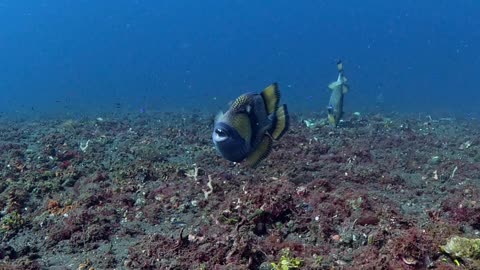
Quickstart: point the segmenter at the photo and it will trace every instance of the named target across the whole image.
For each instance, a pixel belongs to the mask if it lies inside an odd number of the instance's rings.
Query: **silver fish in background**
[[[246,93],[237,98],[226,113],[220,112],[215,119],[214,129],[212,135],[213,141],[217,150],[223,158],[233,162],[240,162],[245,160],[248,165],[255,168],[260,162],[268,156],[271,151],[273,140],[277,140],[281,138],[289,128],[289,115],[285,104],[279,106],[280,98],[280,93],[277,83],[273,83],[262,91],[260,94],[254,93]]]
[[[343,111],[344,95],[349,91],[349,87],[347,83],[347,79],[344,75],[343,64],[340,60],[337,64],[338,76],[337,80],[329,84],[329,88],[332,92],[330,98],[327,108],[328,120],[331,126],[336,127],[343,115]]]

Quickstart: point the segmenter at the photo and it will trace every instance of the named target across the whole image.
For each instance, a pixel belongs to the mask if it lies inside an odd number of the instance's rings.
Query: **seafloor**
[[[476,240],[480,231],[480,125],[477,120],[434,119],[425,116],[375,115],[349,116],[339,129],[330,128],[317,116],[292,115],[290,131],[274,147],[272,154],[256,170],[218,158],[211,141],[212,117],[199,114],[153,113],[140,115],[78,120],[0,120],[0,238],[0,269],[428,269],[479,269],[480,247],[473,245],[469,254],[454,254],[443,247],[454,235]]]

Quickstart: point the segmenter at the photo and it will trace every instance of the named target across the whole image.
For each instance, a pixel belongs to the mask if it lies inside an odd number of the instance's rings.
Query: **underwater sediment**
[[[293,115],[289,132],[274,145],[274,152],[255,169],[226,161],[218,156],[211,141],[212,116],[200,114],[152,113],[138,116],[76,120],[12,121],[3,119],[0,128],[0,268],[5,269],[428,269],[479,269],[480,257],[477,238],[480,228],[480,128],[479,122],[411,117],[395,114],[388,118],[382,115],[348,116],[340,128],[330,128],[322,118]],[[455,250],[458,239],[473,246],[467,251]]]

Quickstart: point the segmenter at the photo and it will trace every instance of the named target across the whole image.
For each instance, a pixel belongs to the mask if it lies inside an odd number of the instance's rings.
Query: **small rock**
[[[441,158],[438,156],[433,156],[430,160],[430,164],[433,165],[437,165],[441,162]]]
[[[259,267],[258,269],[261,270],[272,270],[274,269],[272,265],[270,264],[272,263],[267,262],[263,262]]]

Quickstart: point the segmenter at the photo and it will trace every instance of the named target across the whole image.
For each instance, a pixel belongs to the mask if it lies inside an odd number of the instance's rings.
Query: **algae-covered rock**
[[[442,251],[450,255],[451,257],[464,260],[467,259],[471,259],[476,260],[480,259],[480,239],[472,239],[456,236],[452,236],[449,240],[445,246],[441,246]]]

